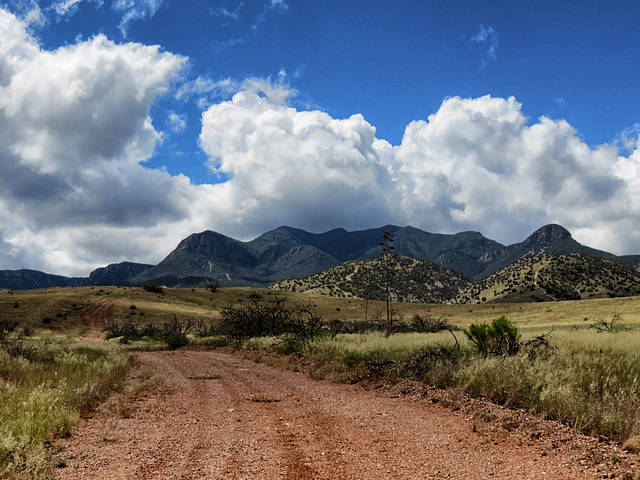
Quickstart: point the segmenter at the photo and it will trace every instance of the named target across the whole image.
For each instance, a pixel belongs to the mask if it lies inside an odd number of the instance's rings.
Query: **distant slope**
[[[623,255],[625,256],[620,256],[615,259],[616,261],[632,268],[640,271],[640,255]]]
[[[271,231],[269,236],[256,243],[239,241],[211,231],[191,235],[181,242],[162,262],[132,279],[134,283],[141,284],[152,280],[164,284],[174,286],[198,286],[215,280],[223,286],[264,286],[287,277],[301,274],[311,274],[338,263],[335,259],[323,252],[308,245],[301,244],[284,231]]]
[[[191,235],[181,242],[160,264],[128,280],[131,284],[140,284],[152,280],[163,284],[175,286],[193,286],[216,280],[223,286],[263,286],[285,279],[307,277],[350,260],[375,257],[380,254],[380,242],[385,231],[389,231],[395,240],[396,253],[439,264],[469,276],[481,274],[492,262],[504,256],[506,247],[475,232],[467,232],[451,235],[429,233],[412,227],[401,227],[389,225],[380,228],[351,232],[339,228],[319,234],[284,226],[268,232],[247,243],[235,240],[216,232],[208,231]]]
[[[471,303],[494,302],[520,302],[566,300],[640,295],[640,273],[617,262],[580,253],[567,255],[557,255],[544,253],[524,258],[483,280],[471,288],[466,295],[466,301]]]
[[[129,280],[134,277],[154,267],[153,265],[128,262],[121,262],[98,268],[91,272],[88,279],[85,279],[89,285],[103,286],[110,285],[129,285]]]
[[[271,286],[271,289],[313,293],[342,297],[355,297],[363,299],[378,300],[386,300],[386,265],[384,261],[389,260],[389,284],[390,298],[395,302],[446,303],[456,303],[462,291],[469,289],[474,282],[466,276],[432,263],[400,255],[388,255],[387,258],[380,256],[363,260],[350,261],[306,278],[281,281]]]
[[[178,245],[164,260],[154,267],[134,277],[131,281],[137,284],[142,284],[148,281],[153,281],[172,286],[189,286],[195,283],[205,283],[209,281],[224,281],[232,275],[234,279],[233,286],[251,285],[255,280],[251,274],[258,262],[243,242],[225,236],[216,232],[206,231],[198,234],[193,234],[181,241]]]
[[[483,279],[522,258],[544,252],[562,254],[579,252],[601,257],[615,259],[614,255],[584,246],[573,239],[568,231],[559,225],[548,225],[539,229],[521,243],[507,246],[486,238],[478,232],[463,232],[455,234],[434,234],[412,227],[387,226],[351,232],[341,228],[318,234],[286,226],[269,231],[248,242],[243,242],[212,231],[193,234],[186,238],[158,265],[121,280],[125,284],[139,285],[152,280],[170,286],[194,287],[215,281],[224,286],[263,286],[286,279],[308,277],[348,261],[375,257],[380,254],[380,242],[385,231],[389,231],[394,240],[395,253],[440,265],[477,280]]]
[[[62,276],[49,274],[38,271],[26,269],[20,270],[0,270],[0,288],[10,290],[24,290],[44,288],[64,287],[82,285],[86,284],[86,278],[73,278]]]
[[[117,263],[96,269],[90,273],[89,277],[69,277],[50,274],[34,270],[23,269],[21,270],[4,270],[0,271],[0,288],[10,290],[25,290],[47,288],[77,286],[98,285],[102,286],[109,285],[129,285],[129,279],[138,274],[154,266],[129,262]]]

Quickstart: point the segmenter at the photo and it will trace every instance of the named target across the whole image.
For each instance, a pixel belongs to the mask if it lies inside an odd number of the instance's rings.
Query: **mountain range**
[[[640,255],[619,256],[583,245],[573,239],[569,231],[560,225],[552,224],[538,229],[522,242],[506,246],[485,237],[480,232],[463,232],[455,234],[433,234],[410,226],[404,227],[389,225],[372,229],[350,232],[341,228],[318,234],[286,226],[267,232],[251,241],[243,242],[212,231],[206,231],[188,236],[156,266],[127,262],[113,264],[94,270],[88,277],[72,278],[29,270],[0,270],[0,289],[28,289],[78,285],[113,285],[134,286],[152,282],[168,286],[195,287],[216,281],[222,286],[250,286],[263,287],[282,280],[307,277],[350,261],[379,256],[385,231],[394,241],[395,253],[418,260],[431,262],[478,281],[482,280],[523,258],[543,253],[563,255],[578,253],[614,261],[635,268],[640,264]]]

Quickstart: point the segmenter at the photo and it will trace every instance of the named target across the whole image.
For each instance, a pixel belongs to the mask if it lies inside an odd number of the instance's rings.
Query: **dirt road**
[[[588,440],[578,439],[567,430],[555,427],[536,431],[498,427],[496,421],[474,420],[469,413],[385,391],[372,392],[356,386],[313,380],[301,373],[281,370],[242,358],[239,354],[217,350],[138,353],[139,364],[129,380],[130,387],[112,397],[89,418],[82,421],[71,437],[58,442],[60,462],[67,465],[56,470],[57,479],[449,479],[566,479],[633,478],[629,471],[639,467],[632,459],[597,458]]]

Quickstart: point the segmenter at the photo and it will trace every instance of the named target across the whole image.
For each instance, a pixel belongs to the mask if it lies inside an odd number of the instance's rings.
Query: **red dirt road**
[[[66,467],[57,469],[56,479],[351,479],[559,479],[634,478],[631,472],[640,467],[635,456],[601,455],[595,443],[560,427],[506,429],[495,421],[473,420],[471,414],[416,399],[423,396],[404,397],[389,391],[371,392],[361,387],[313,380],[298,372],[284,371],[243,358],[240,354],[218,351],[139,352],[139,362],[124,391],[111,396],[90,418],[82,420],[70,438],[57,441],[58,456],[66,460]]]

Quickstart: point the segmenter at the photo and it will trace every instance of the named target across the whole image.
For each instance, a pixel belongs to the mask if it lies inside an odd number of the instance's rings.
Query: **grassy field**
[[[267,298],[271,296],[284,296],[290,301],[304,304],[311,302],[325,317],[351,321],[364,320],[365,310],[370,318],[377,311],[384,312],[385,302],[335,298],[319,295],[309,295],[293,292],[285,293],[262,289],[238,288],[221,289],[215,294],[206,289],[165,289],[163,294],[148,292],[141,288],[115,287],[79,287],[75,288],[56,288],[44,290],[6,292],[0,293],[0,322],[13,319],[55,332],[80,335],[91,326],[91,320],[97,315],[104,314],[113,318],[136,316],[138,321],[155,323],[163,321],[170,315],[208,319],[214,319],[227,304],[244,302],[253,291]],[[466,326],[473,322],[486,322],[504,314],[521,329],[535,329],[552,327],[563,328],[583,327],[592,321],[619,313],[628,325],[640,325],[640,297],[618,298],[544,303],[460,305],[406,304],[393,304],[401,315],[408,318],[417,313],[428,313],[432,315],[448,317],[451,323],[460,327]]]
[[[293,352],[321,365],[331,365],[334,370],[372,378],[378,376],[381,383],[410,378],[557,419],[587,434],[604,436],[634,449],[640,444],[640,297],[542,303],[462,305],[396,304],[392,305],[407,322],[416,314],[445,318],[454,327],[452,332],[384,334],[372,331],[356,334],[319,335],[293,345]],[[0,478],[49,478],[57,457],[48,445],[54,437],[67,435],[80,417],[113,388],[118,388],[131,362],[129,348],[168,348],[156,338],[122,345],[117,338],[105,343],[85,340],[103,335],[102,326],[115,320],[140,325],[162,325],[170,318],[196,321],[213,327],[226,307],[247,305],[258,294],[265,303],[286,295],[288,304],[306,305],[323,316],[324,321],[360,322],[385,312],[385,303],[255,289],[164,289],[161,294],[140,288],[86,287],[26,291],[0,292]],[[483,356],[476,354],[462,331],[470,325],[488,323],[504,314],[518,328],[524,342],[551,331],[551,348],[522,348],[515,356]],[[290,337],[261,337],[232,342],[235,346],[284,352]],[[223,344],[229,342],[208,328],[215,341],[191,331],[188,336],[191,344]],[[598,331],[589,327],[600,321],[607,323],[616,318],[621,327],[615,333]]]

